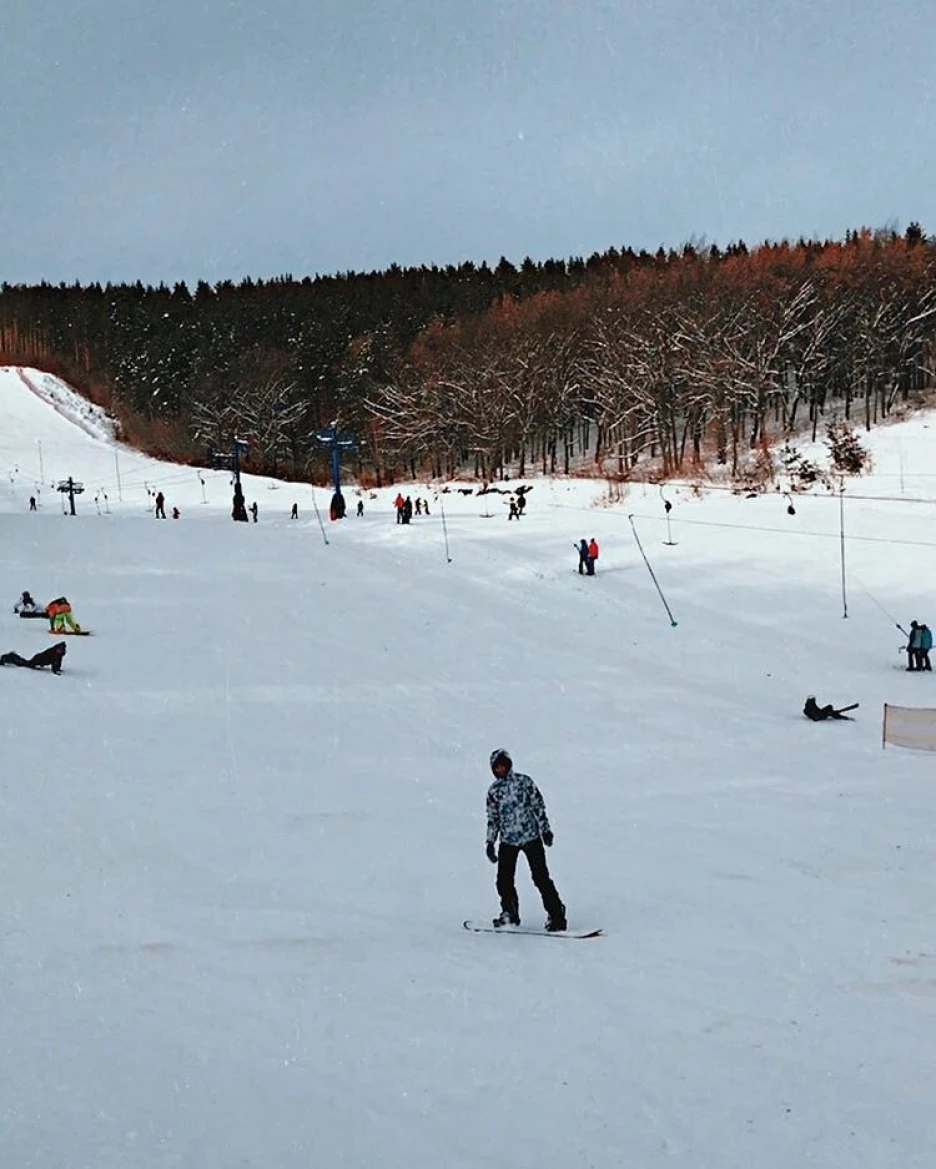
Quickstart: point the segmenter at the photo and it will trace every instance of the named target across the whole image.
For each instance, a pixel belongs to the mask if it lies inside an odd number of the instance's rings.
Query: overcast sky
[[[720,243],[816,235],[839,237],[856,225],[905,227],[914,218],[936,233],[936,12],[932,0],[414,0],[86,0],[1,0],[0,25],[0,281],[137,280],[148,282],[314,274],[402,265],[585,255],[613,246],[676,247],[691,238]]]

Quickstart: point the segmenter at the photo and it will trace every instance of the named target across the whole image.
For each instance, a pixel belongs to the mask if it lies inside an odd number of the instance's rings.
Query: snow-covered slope
[[[535,481],[525,519],[511,524],[501,501],[429,492],[432,516],[396,526],[387,490],[365,498],[365,517],[318,527],[309,490],[252,481],[261,522],[231,524],[227,476],[198,474],[118,450],[122,500],[117,499],[114,446],[64,420],[10,372],[0,374],[0,595],[7,597],[1,648],[27,653],[50,643],[41,623],[14,619],[11,604],[24,587],[43,601],[64,592],[95,637],[69,642],[64,674],[0,669],[5,731],[0,743],[0,1163],[13,1166],[167,1167],[597,1167],[922,1169],[932,1163],[936,918],[932,905],[934,758],[880,747],[881,702],[936,705],[933,676],[903,673],[896,622],[933,619],[933,444],[927,418],[871,434],[876,473],[848,487],[845,503],[847,616],[844,620],[837,498],[753,499],[674,488],[670,546],[659,489],[638,487],[618,506],[600,506],[602,484]],[[464,933],[460,920],[497,911],[482,822],[489,750],[504,744],[544,790],[557,840],[548,857],[573,925],[604,925],[608,936],[588,942]],[[90,486],[72,518],[43,490],[39,512],[27,511],[39,440],[48,482],[73,473]],[[855,723],[809,724],[799,712],[807,692],[826,702],[860,701]],[[572,544],[585,535],[603,546],[596,578],[579,577]],[[180,522],[154,520],[147,491],[159,487],[183,510]],[[633,538],[629,513],[679,625],[672,628]],[[525,922],[543,917],[522,865],[518,883]]]

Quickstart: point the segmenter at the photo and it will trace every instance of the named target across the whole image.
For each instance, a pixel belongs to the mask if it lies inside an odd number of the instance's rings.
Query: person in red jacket
[[[599,547],[594,537],[592,537],[588,545],[588,553],[587,572],[590,576],[595,574],[595,564],[599,556]]]

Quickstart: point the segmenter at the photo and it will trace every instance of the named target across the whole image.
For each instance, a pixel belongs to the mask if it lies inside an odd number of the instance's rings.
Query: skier
[[[920,652],[921,632],[919,624],[916,620],[912,620],[910,624],[910,631],[908,637],[908,642],[906,648],[908,659],[907,671],[911,672],[915,672],[921,669],[920,658]]]
[[[258,522],[258,505],[256,501],[253,501],[249,509],[251,513],[254,524]]]
[[[155,517],[166,519],[165,506],[165,498],[163,493],[160,491],[156,494],[155,501]]]
[[[66,626],[74,633],[81,633],[81,627],[73,619],[71,606],[66,597],[59,597],[49,603],[46,607],[46,615],[50,621],[50,632],[65,632]]]
[[[584,538],[575,546],[579,555],[578,574],[584,574],[588,564],[588,543]]]
[[[588,575],[595,575],[595,563],[599,557],[599,547],[594,537],[592,537],[588,545],[588,562],[587,571]]]
[[[43,615],[38,606],[28,590],[23,592],[20,598],[14,605],[14,612],[21,617],[31,617]]]
[[[932,633],[929,629],[926,623],[922,623],[919,628],[920,640],[917,655],[917,666],[920,671],[931,671],[932,667],[930,662],[929,653],[933,643]]]
[[[539,891],[547,914],[545,929],[549,932],[565,931],[567,927],[566,911],[549,873],[544,847],[552,847],[553,838],[542,795],[530,776],[514,771],[509,753],[503,749],[497,749],[490,755],[490,765],[495,778],[488,790],[486,800],[487,823],[486,854],[490,862],[497,865],[496,886],[503,912],[492,921],[495,927],[520,924],[519,904],[515,884],[516,863],[520,852],[525,854],[534,884]]]
[[[844,712],[857,708],[858,704],[853,704],[837,710],[829,704],[820,708],[814,696],[810,695],[806,699],[803,710],[803,714],[812,721],[824,721],[828,719],[851,721]]]
[[[298,519],[299,514],[298,511],[298,506],[297,502],[292,504],[291,515],[291,519]]]
[[[59,675],[62,671],[62,661],[67,651],[66,642],[59,642],[46,650],[36,654],[31,659],[26,659],[17,653],[11,651],[0,656],[0,666],[10,665],[35,669],[50,665],[53,673]]]
[[[356,513],[358,517],[362,517],[364,514],[364,504],[362,500],[358,500],[356,509]]]

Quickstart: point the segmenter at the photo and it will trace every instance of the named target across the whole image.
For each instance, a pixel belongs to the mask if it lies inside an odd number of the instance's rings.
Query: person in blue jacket
[[[917,653],[917,670],[931,671],[932,667],[930,662],[929,653],[933,642],[932,633],[926,624],[922,623],[919,627],[919,645]]]
[[[521,851],[526,856],[533,882],[540,894],[548,917],[544,928],[551,933],[567,929],[566,911],[549,873],[544,847],[552,847],[553,837],[542,795],[530,776],[514,771],[510,754],[500,747],[491,753],[490,765],[495,778],[487,791],[486,805],[487,819],[486,852],[488,859],[497,866],[496,886],[503,912],[492,921],[495,927],[520,924],[519,902],[515,884],[516,864]]]

